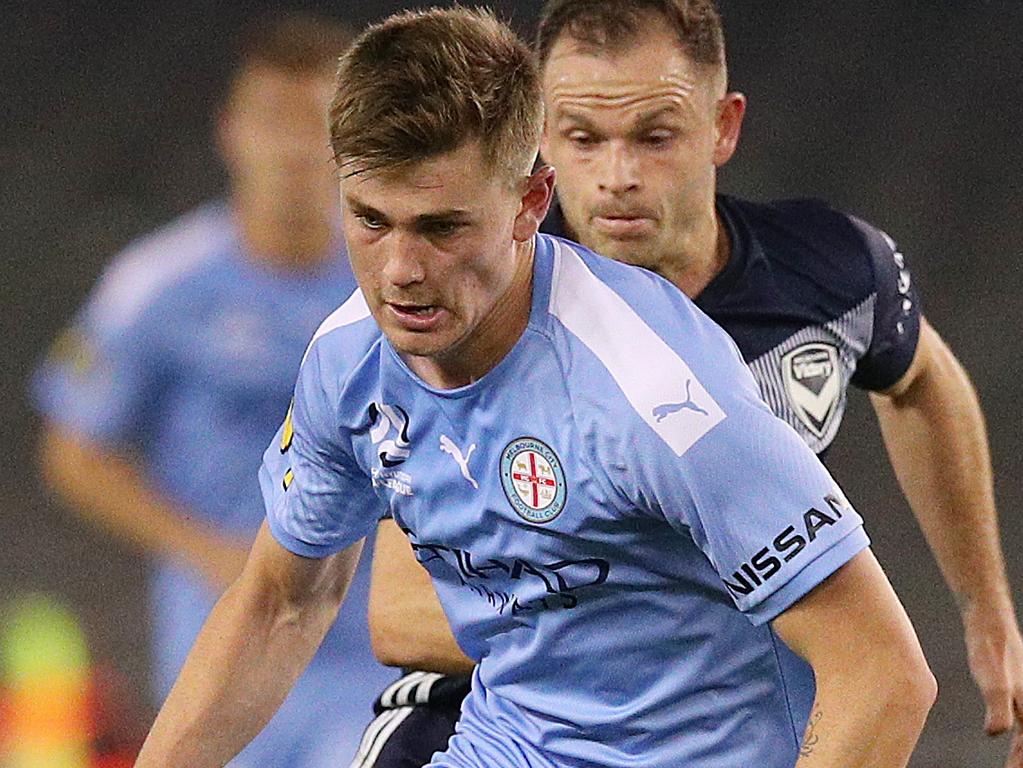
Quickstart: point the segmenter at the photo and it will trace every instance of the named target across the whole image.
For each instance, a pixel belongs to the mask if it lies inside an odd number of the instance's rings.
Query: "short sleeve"
[[[852,223],[862,232],[873,268],[875,301],[872,336],[866,353],[859,361],[852,381],[855,385],[870,390],[879,391],[895,385],[909,368],[914,356],[919,335],[921,310],[919,297],[905,258],[891,236],[851,216]]]
[[[640,472],[648,487],[640,493],[675,529],[689,534],[710,562],[736,606],[756,625],[772,620],[869,544],[860,518],[823,465],[792,428],[772,414],[759,398],[753,378],[735,355],[726,355],[723,344],[714,369],[704,373],[702,384],[725,416],[680,456],[655,445],[645,453]],[[700,418],[696,411],[686,417]]]
[[[270,531],[282,546],[299,555],[318,558],[338,552],[368,535],[386,510],[373,489],[371,479],[359,468],[352,455],[350,440],[338,425],[338,391],[336,373],[332,376],[329,362],[323,359],[321,345],[314,343],[301,367],[292,404],[278,433],[266,450],[259,476]]]
[[[114,445],[137,442],[142,439],[159,403],[167,379],[160,374],[161,324],[153,320],[154,308],[148,305],[127,317],[108,312],[103,304],[110,294],[101,286],[79,313],[72,325],[60,335],[31,380],[31,390],[36,406],[45,418],[99,443]]]

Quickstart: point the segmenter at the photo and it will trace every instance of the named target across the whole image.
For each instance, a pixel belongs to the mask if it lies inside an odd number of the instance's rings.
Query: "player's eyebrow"
[[[386,219],[387,217],[380,211],[367,204],[350,194],[345,194],[345,202],[348,208],[358,215],[365,215],[372,216],[376,218]]]
[[[569,108],[561,108],[558,117],[558,122],[567,121],[575,124],[587,130],[597,130],[595,124],[584,114]]]
[[[683,116],[681,110],[674,104],[665,104],[638,116],[634,124],[638,127],[645,127],[651,123],[656,122],[662,118],[668,116],[680,118]]]
[[[421,214],[415,217],[415,221],[418,225],[438,223],[445,223],[469,220],[471,217],[471,212],[465,209],[454,208]]]

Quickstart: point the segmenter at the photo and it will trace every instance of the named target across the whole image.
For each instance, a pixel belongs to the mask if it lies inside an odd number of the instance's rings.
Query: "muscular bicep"
[[[888,580],[870,549],[865,549],[772,621],[773,628],[788,646],[811,664],[818,676],[829,671],[846,670],[852,665],[862,665],[865,659],[883,663],[919,657],[922,661],[922,652],[909,619]]]

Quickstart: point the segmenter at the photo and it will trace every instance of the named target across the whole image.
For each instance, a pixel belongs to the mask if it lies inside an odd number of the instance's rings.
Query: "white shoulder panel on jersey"
[[[338,328],[356,323],[370,316],[371,314],[361,289],[356,289],[348,299],[325,319],[314,334],[307,347],[302,360],[303,364],[313,345],[319,338]]]
[[[682,456],[695,442],[726,417],[724,412],[699,381],[688,366],[628,304],[624,299],[591,272],[577,252],[560,241],[554,241],[556,245],[550,312],[597,357],[613,378],[633,408],[678,456]]]
[[[131,244],[109,265],[99,283],[92,302],[95,321],[105,328],[116,328],[126,326],[166,288],[170,286],[217,251],[218,247],[231,236],[226,210],[216,206],[203,206]]]

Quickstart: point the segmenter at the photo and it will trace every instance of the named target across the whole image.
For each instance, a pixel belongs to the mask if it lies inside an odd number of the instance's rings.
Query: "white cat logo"
[[[450,438],[443,434],[440,435],[440,449],[451,456],[459,466],[463,477],[477,490],[479,487],[478,483],[471,475],[468,466],[468,462],[472,452],[477,448],[475,443],[470,445],[464,457],[460,450]]]

